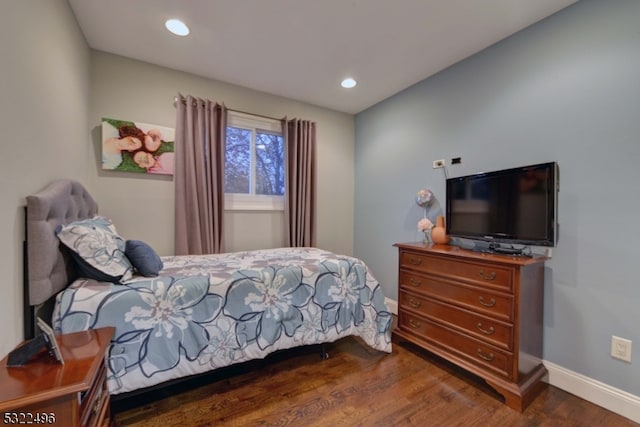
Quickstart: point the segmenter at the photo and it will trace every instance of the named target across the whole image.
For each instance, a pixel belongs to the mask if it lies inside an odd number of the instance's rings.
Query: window
[[[285,175],[284,164],[285,158],[281,124],[279,121],[237,112],[229,111],[228,115],[226,132],[225,175],[225,199],[226,209],[235,210],[284,210]]]

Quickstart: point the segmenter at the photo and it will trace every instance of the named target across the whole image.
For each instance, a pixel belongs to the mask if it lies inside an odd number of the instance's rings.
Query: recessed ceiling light
[[[171,32],[176,35],[185,36],[189,34],[190,30],[185,23],[178,19],[170,19],[165,22],[165,27]]]
[[[356,86],[357,82],[352,78],[346,78],[341,82],[341,86],[345,88],[352,88]]]

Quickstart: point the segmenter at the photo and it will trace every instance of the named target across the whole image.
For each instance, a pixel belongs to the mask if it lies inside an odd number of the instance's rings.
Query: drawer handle
[[[410,319],[409,322],[410,326],[414,328],[417,328],[421,326],[421,322],[416,322],[412,319]]]
[[[412,265],[416,265],[416,266],[421,264],[422,263],[422,259],[421,258],[417,258],[411,257],[410,256],[409,261]]]
[[[410,284],[415,287],[420,287],[422,281],[414,278],[410,278],[409,281]]]
[[[483,296],[480,296],[479,299],[480,304],[481,304],[486,307],[491,307],[495,306],[496,302],[497,301],[493,298],[491,298],[489,302],[485,302]]]
[[[487,361],[493,361],[495,357],[493,353],[489,353],[488,355],[485,355],[479,347],[477,350],[477,352],[478,356],[483,359]]]
[[[478,273],[480,277],[486,280],[494,280],[496,277],[496,272],[492,272],[488,274],[485,273],[484,270],[480,270]]]
[[[409,303],[412,307],[417,308],[421,305],[421,302],[419,301],[417,301],[412,298],[410,298],[409,301]]]
[[[477,326],[478,330],[487,335],[492,335],[495,331],[494,327],[492,326],[491,325],[488,329],[484,329],[482,323],[478,323]]]
[[[91,411],[93,415],[98,414],[96,413],[100,410],[102,402],[101,400],[102,396],[102,390],[100,390],[95,398],[95,403]]]

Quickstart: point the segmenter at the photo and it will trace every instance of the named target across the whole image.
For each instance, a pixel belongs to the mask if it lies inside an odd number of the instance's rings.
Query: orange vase
[[[431,235],[432,241],[436,244],[446,244],[449,242],[449,238],[446,234],[446,232],[444,220],[444,216],[438,216],[436,219],[436,226],[432,230]]]

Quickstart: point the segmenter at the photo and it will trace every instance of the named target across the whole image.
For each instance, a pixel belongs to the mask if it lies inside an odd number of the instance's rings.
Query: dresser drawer
[[[400,309],[399,328],[411,334],[417,335],[420,339],[437,346],[456,356],[464,359],[484,369],[509,379],[513,380],[513,357],[511,353],[504,351],[428,320]]]
[[[501,288],[505,290],[512,291],[514,270],[508,267],[498,266],[488,263],[477,263],[448,259],[444,257],[437,257],[413,252],[401,251],[400,256],[400,267],[416,270],[431,274],[454,278],[457,280],[462,280],[497,288]]]
[[[492,291],[486,288],[464,284],[465,283],[447,281],[407,271],[401,269],[399,277],[399,283],[400,289],[437,299],[503,320],[513,321],[514,315],[514,301],[512,295]]]
[[[464,333],[471,335],[478,339],[489,343],[509,351],[513,351],[513,328],[512,324],[501,322],[495,320],[445,303],[441,303],[431,299],[406,292],[401,290],[399,297],[399,309],[414,312],[419,315],[460,330]]]

